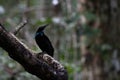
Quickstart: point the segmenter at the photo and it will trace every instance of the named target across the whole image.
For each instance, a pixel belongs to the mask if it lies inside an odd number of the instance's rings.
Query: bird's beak
[[[44,26],[45,29],[49,24],[46,24],[42,26]]]
[[[44,24],[46,25],[42,25],[40,28],[43,30],[50,24]]]

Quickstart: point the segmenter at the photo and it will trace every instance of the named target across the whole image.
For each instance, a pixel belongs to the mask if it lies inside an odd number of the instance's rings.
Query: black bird
[[[35,35],[35,38],[36,42],[41,50],[44,52],[45,52],[49,55],[53,57],[54,51],[54,49],[48,37],[45,35],[44,30],[48,25],[44,25],[40,27],[39,27]]]

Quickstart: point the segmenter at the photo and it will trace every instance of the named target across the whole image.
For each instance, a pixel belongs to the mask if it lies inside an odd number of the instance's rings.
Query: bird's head
[[[38,35],[42,35],[44,31],[44,29],[49,25],[47,24],[40,26],[36,32],[36,37]]]
[[[45,31],[43,30],[49,25],[47,24],[40,26],[38,29],[36,33],[39,32]]]

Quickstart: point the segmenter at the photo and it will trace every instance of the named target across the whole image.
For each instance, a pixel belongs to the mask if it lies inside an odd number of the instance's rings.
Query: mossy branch
[[[15,36],[11,33],[5,30],[3,26],[1,24],[0,26],[0,47],[4,49],[6,51],[7,51],[10,57],[22,65],[26,71],[34,75],[35,75],[42,80],[68,80],[68,77],[67,72],[61,64],[53,58],[46,54],[41,53],[36,55],[35,54],[32,50],[31,50],[24,44]]]

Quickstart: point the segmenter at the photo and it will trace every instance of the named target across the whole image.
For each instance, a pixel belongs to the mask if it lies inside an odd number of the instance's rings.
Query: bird
[[[51,42],[47,36],[44,32],[45,28],[49,25],[47,24],[45,25],[43,25],[39,27],[35,34],[35,40],[37,44],[42,51],[43,52],[44,52],[51,56],[52,58],[54,54],[54,49],[51,43]]]

